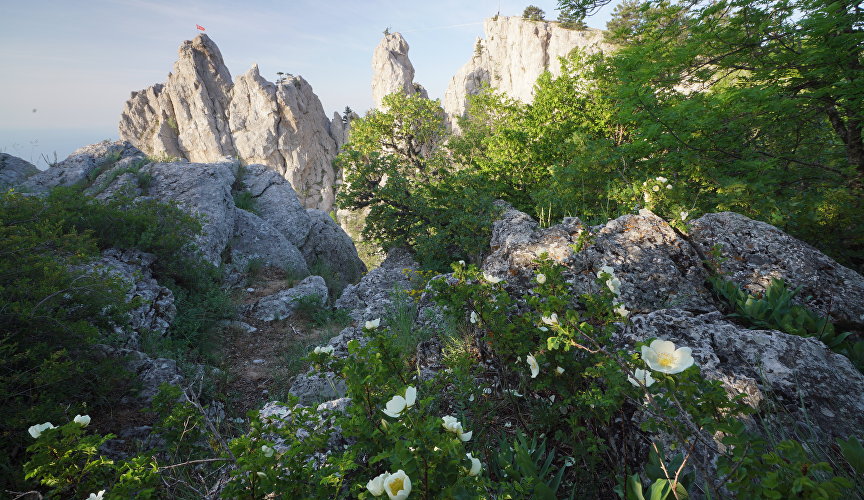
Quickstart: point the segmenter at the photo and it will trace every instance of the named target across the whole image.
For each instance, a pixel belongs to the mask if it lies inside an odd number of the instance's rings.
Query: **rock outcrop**
[[[273,169],[290,181],[305,207],[331,210],[334,200],[334,186],[338,177],[331,164],[340,141],[344,142],[344,129],[331,130],[331,124],[310,85],[301,77],[288,76],[282,83],[274,84],[262,78],[256,64],[232,84],[230,74],[215,43],[202,33],[194,39],[181,44],[178,59],[165,84],[157,84],[131,95],[124,107],[119,125],[120,137],[152,156],[184,158],[192,162],[213,163],[228,157],[237,158],[247,163],[261,163]]]
[[[0,153],[0,189],[2,189],[22,183],[29,177],[38,173],[39,171],[34,165],[20,158],[4,153]]]
[[[268,322],[289,318],[297,308],[301,299],[305,297],[314,297],[314,302],[323,307],[328,299],[328,290],[324,279],[319,276],[309,276],[291,288],[284,290],[272,295],[262,297],[248,308],[249,315],[258,320]]]
[[[19,185],[24,190],[34,192],[45,192],[54,187],[78,185],[90,181],[102,172],[112,167],[118,162],[127,158],[136,157],[142,155],[140,151],[127,142],[121,141],[104,141],[79,148],[62,161],[47,169],[29,177]]]
[[[532,101],[535,82],[542,73],[548,70],[554,75],[560,74],[559,57],[566,57],[576,47],[590,53],[611,51],[613,47],[603,41],[603,31],[594,29],[572,30],[561,27],[558,23],[526,20],[520,17],[497,17],[484,20],[485,39],[477,39],[473,56],[453,77],[444,95],[443,107],[455,129],[456,119],[466,112],[467,96],[479,93],[485,85],[526,103]]]
[[[408,95],[412,95],[418,92],[423,92],[419,86],[415,87],[414,80],[415,70],[408,56],[409,47],[407,42],[399,32],[386,34],[374,51],[372,61],[372,93],[374,105],[378,109],[382,109],[382,100],[388,94],[400,92]]]

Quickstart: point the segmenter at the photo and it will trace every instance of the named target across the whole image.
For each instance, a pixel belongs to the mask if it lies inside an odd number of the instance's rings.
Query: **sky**
[[[245,72],[256,62],[265,78],[274,82],[279,71],[305,77],[318,95],[328,116],[349,106],[360,114],[371,107],[371,57],[386,28],[403,34],[410,46],[409,56],[416,70],[415,80],[425,86],[432,98],[441,98],[452,75],[471,58],[476,37],[483,35],[483,19],[496,15],[520,15],[529,3],[544,9],[547,19],[557,19],[556,0],[442,0],[419,2],[408,0],[252,0],[244,2],[217,0],[174,1],[166,0],[0,0],[4,21],[0,36],[0,65],[4,70],[0,82],[0,152],[10,153],[45,168],[45,160],[63,159],[76,148],[105,139],[116,139],[120,113],[131,92],[165,81],[174,63],[180,43],[197,35],[196,24],[204,27],[221,52],[233,79]],[[591,27],[604,28],[614,2],[586,22]]]

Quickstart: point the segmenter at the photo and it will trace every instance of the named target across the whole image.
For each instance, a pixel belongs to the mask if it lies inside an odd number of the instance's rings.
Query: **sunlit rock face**
[[[119,125],[120,137],[151,156],[187,159],[192,162],[211,163],[231,157],[246,163],[261,163],[275,170],[292,184],[304,207],[330,211],[333,207],[337,175],[331,163],[346,133],[340,122],[334,131],[312,86],[301,77],[288,75],[281,83],[274,84],[261,77],[258,67],[254,65],[233,83],[217,46],[208,36],[201,34],[191,41],[186,41],[180,46],[178,59],[166,82],[133,93],[124,106]]]
[[[559,58],[565,57],[576,47],[589,53],[608,52],[614,48],[603,41],[603,31],[595,29],[573,30],[562,28],[558,23],[526,20],[519,17],[497,17],[484,20],[485,39],[477,38],[472,57],[453,77],[444,95],[443,106],[454,128],[456,128],[456,119],[465,113],[468,96],[479,93],[485,85],[526,103],[532,102],[534,86],[538,77],[547,70],[554,75],[560,75]]]
[[[415,86],[414,82],[415,70],[408,56],[409,46],[407,42],[400,33],[390,33],[385,35],[374,51],[372,62],[372,91],[374,106],[381,110],[383,98],[387,95],[393,93],[401,93],[412,95],[419,92],[425,97],[425,92],[419,85]]]

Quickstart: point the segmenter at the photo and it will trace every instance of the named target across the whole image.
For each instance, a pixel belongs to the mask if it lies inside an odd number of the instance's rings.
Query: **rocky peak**
[[[372,61],[373,76],[372,81],[372,91],[375,107],[381,109],[382,101],[386,95],[397,92],[402,92],[409,95],[417,93],[419,89],[413,83],[415,72],[414,68],[408,56],[409,46],[407,42],[399,32],[386,34],[374,51]]]
[[[563,28],[557,22],[531,21],[518,17],[502,17],[485,19],[484,26],[485,39],[477,39],[473,56],[453,77],[445,93],[443,106],[454,126],[456,118],[464,114],[468,95],[478,94],[485,84],[525,103],[533,100],[533,88],[538,77],[547,69],[554,75],[560,74],[559,57],[565,57],[575,48],[580,48],[590,53],[601,51],[611,51],[613,47],[603,41],[603,31],[595,29],[575,30]]]
[[[271,83],[261,76],[257,64],[231,84],[231,76],[215,43],[203,34],[181,45],[178,59],[165,84],[157,84],[138,92],[134,92],[124,106],[119,126],[120,136],[149,155],[183,158],[193,162],[212,163],[233,156],[246,163],[261,163],[273,169],[290,181],[305,207],[329,211],[333,208],[336,173],[331,164],[337,152],[337,140],[344,140],[344,130],[331,134],[331,124],[311,86],[300,76],[291,76],[279,84]]]

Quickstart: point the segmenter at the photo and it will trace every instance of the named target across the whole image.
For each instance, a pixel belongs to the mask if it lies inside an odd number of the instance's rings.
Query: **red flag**
[[[206,31],[204,27],[200,25],[196,24],[196,28],[201,31]]]

